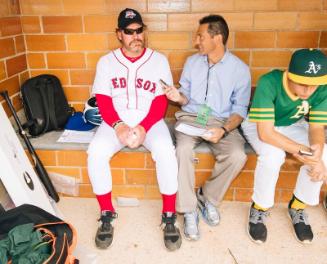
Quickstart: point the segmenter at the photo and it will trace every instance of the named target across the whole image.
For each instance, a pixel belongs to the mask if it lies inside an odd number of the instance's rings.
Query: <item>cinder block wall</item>
[[[58,75],[64,86],[69,102],[79,110],[83,108],[84,102],[89,96],[95,72],[95,65],[100,56],[119,46],[115,34],[117,14],[125,7],[135,8],[142,13],[149,28],[147,45],[162,52],[168,56],[175,83],[178,82],[186,56],[196,52],[193,44],[194,34],[200,18],[210,13],[222,14],[229,24],[231,33],[229,38],[228,47],[246,63],[250,65],[254,86],[259,76],[273,68],[285,68],[294,49],[308,47],[327,49],[327,0],[166,0],[49,0],[0,0],[0,25],[1,29],[0,44],[0,90],[6,86],[18,106],[17,94],[19,85],[26,77],[26,69],[31,77],[43,73],[52,73]],[[171,107],[166,116],[171,117],[176,108]]]
[[[9,95],[12,99],[14,106],[17,110],[21,108],[21,102],[18,96],[19,87],[29,76],[29,72],[27,67],[25,43],[24,37],[21,26],[20,15],[20,7],[19,7],[18,1],[3,0],[5,1],[0,1],[0,91],[8,89]],[[3,99],[1,97],[0,100],[7,114],[10,115],[9,109],[7,105],[3,103]]]
[[[146,152],[119,152],[112,158],[111,163],[113,186],[113,196],[136,197],[140,199],[160,199],[161,195],[157,184],[155,166],[150,154]],[[85,151],[80,150],[59,150],[55,151],[51,150],[38,150],[37,152],[48,172],[53,172],[69,176],[79,180],[79,197],[95,197],[88,177],[87,168],[87,156]],[[256,161],[256,155],[253,153],[248,155],[247,162],[237,178],[233,181],[226,194],[223,200],[236,201],[242,201],[246,202],[250,201],[253,190],[253,178]],[[287,202],[291,198],[296,181],[300,163],[288,156],[281,170],[275,193],[275,202]],[[208,153],[198,153],[196,157],[199,163],[195,164],[196,176],[196,187],[200,187],[210,175],[214,164],[214,160],[212,155]],[[327,189],[326,185],[324,185],[320,197],[322,199]]]

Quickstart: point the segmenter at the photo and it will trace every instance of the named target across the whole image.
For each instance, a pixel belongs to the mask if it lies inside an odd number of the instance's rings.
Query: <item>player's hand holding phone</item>
[[[299,150],[298,154],[294,154],[295,157],[300,161],[306,165],[314,166],[316,164],[321,160],[321,153],[322,153],[319,145],[313,145],[308,149],[303,149]]]
[[[312,145],[309,151],[304,150],[300,150],[298,154],[294,155],[295,157],[306,165],[309,165],[309,169],[308,174],[311,178],[312,181],[318,181],[325,180],[326,176],[326,168],[323,162],[321,157],[322,155],[322,150],[320,146],[321,145]]]

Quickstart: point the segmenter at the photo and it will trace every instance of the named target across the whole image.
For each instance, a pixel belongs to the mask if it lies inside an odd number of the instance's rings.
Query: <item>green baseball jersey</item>
[[[287,126],[292,124],[307,115],[309,119],[309,123],[313,123],[327,125],[327,85],[320,85],[312,95],[307,99],[303,100],[293,94],[290,90],[287,84],[287,73],[279,70],[274,70],[261,77],[256,88],[249,114],[249,120],[255,122],[274,121],[274,126]]]

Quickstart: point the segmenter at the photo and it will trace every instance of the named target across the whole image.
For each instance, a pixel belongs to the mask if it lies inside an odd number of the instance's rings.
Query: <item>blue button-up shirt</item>
[[[217,63],[213,65],[209,65],[206,55],[195,54],[189,57],[186,61],[180,81],[181,88],[178,90],[187,97],[188,101],[186,105],[182,106],[182,110],[193,113],[197,113],[202,105],[206,103],[212,110],[211,116],[212,115],[218,118],[228,118],[231,114],[236,113],[245,119],[247,112],[251,90],[251,79],[249,67],[238,58],[227,50],[226,51],[222,59]]]

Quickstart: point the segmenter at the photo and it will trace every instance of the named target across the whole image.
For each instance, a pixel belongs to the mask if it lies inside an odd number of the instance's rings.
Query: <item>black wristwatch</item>
[[[229,131],[223,126],[220,127],[224,130],[224,131],[223,137],[221,138],[225,138],[229,133]]]

